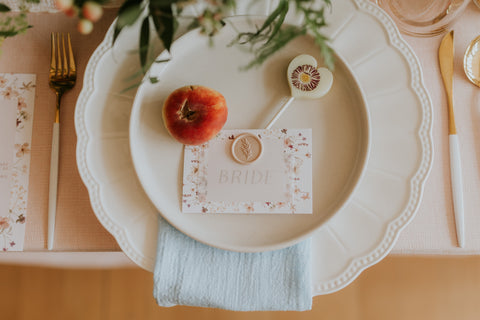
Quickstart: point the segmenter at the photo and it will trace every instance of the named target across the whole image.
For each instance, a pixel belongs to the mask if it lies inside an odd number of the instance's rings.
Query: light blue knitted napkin
[[[311,243],[310,239],[291,247],[275,251],[256,253],[241,253],[222,250],[202,244],[178,231],[160,218],[160,223],[156,261],[154,271],[154,297],[159,305],[167,307],[177,305],[198,306],[240,311],[293,310],[299,311],[310,310],[312,302],[310,253]]]

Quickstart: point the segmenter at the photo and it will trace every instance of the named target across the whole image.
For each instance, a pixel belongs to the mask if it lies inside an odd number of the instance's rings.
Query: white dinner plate
[[[337,55],[332,90],[320,100],[296,99],[275,124],[273,128],[312,128],[313,158],[313,213],[300,215],[286,214],[281,215],[251,214],[185,214],[181,212],[183,173],[183,145],[174,140],[165,129],[162,116],[162,106],[169,93],[177,88],[189,85],[202,85],[213,88],[223,94],[226,99],[229,113],[224,129],[254,129],[263,128],[277,111],[279,101],[290,93],[286,73],[287,66],[294,57],[301,54],[310,54],[320,61],[319,50],[312,37],[306,36],[295,39],[260,67],[246,71],[239,71],[240,67],[247,64],[252,57],[244,48],[228,46],[239,30],[255,32],[255,27],[263,24],[264,18],[240,17],[229,18],[226,25],[213,39],[213,47],[198,30],[191,31],[175,41],[171,49],[172,59],[167,63],[153,65],[137,92],[130,117],[130,148],[135,169],[144,190],[162,216],[178,229],[193,238],[211,246],[232,251],[255,252],[273,250],[293,245],[306,237],[333,216],[348,200],[359,180],[365,167],[369,144],[368,117],[364,96],[347,66]],[[157,60],[162,60],[169,56],[165,51]],[[157,78],[158,82],[152,83],[147,80],[151,77]]]
[[[432,164],[432,107],[423,83],[419,62],[412,51],[401,37],[391,19],[378,7],[366,0],[336,0],[328,17],[329,25],[325,31],[330,37],[332,46],[353,72],[365,96],[371,125],[371,147],[364,174],[349,202],[326,223],[312,234],[313,245],[312,260],[312,288],[315,295],[333,292],[342,288],[356,278],[361,271],[381,260],[392,248],[401,230],[412,220],[421,200],[424,183]],[[139,69],[137,54],[132,54],[138,43],[138,28],[122,32],[113,50],[111,46],[112,28],[92,56],[85,72],[83,88],[77,103],[75,118],[77,134],[77,162],[81,176],[88,189],[93,209],[102,225],[113,235],[124,252],[138,265],[148,270],[153,270],[159,220],[158,211],[146,195],[136,175],[130,155],[128,128],[135,90],[121,93],[123,89],[140,79],[124,80]],[[249,1],[241,1],[235,14],[268,14],[276,1],[257,1],[249,7]],[[287,15],[287,23],[296,24],[301,17]]]

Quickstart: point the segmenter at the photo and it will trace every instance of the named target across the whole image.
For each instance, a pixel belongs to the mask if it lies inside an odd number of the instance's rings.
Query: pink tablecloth
[[[455,75],[454,84],[457,128],[461,144],[462,161],[465,193],[466,247],[462,249],[457,248],[451,196],[447,128],[446,100],[438,67],[437,52],[441,37],[427,38],[404,37],[418,56],[424,71],[425,84],[432,98],[434,109],[434,164],[424,190],[423,200],[415,219],[401,234],[392,252],[396,254],[480,254],[480,214],[476,213],[480,205],[480,168],[480,132],[476,125],[480,120],[480,89],[469,83],[463,72],[463,54],[470,40],[480,34],[480,11],[472,3],[455,25]],[[48,87],[48,66],[50,57],[49,38],[52,31],[70,31],[73,36],[73,45],[77,58],[80,80],[90,56],[102,39],[108,27],[114,18],[114,11],[108,9],[105,16],[96,26],[94,33],[89,36],[81,36],[75,30],[75,20],[66,18],[63,14],[30,14],[30,21],[35,27],[25,35],[6,40],[0,58],[0,72],[37,73],[37,94],[36,98],[27,220],[25,251],[44,251],[46,247],[48,176],[55,95]],[[61,140],[60,171],[55,249],[61,251],[118,251],[119,247],[113,238],[98,222],[90,206],[88,194],[78,174],[75,159],[76,139],[73,120],[75,102],[83,83],[79,80],[76,87],[65,95],[62,108],[61,123]]]
[[[91,208],[87,191],[80,178],[76,164],[76,138],[74,124],[74,111],[77,98],[82,88],[83,74],[89,58],[103,38],[105,33],[115,16],[115,10],[108,10],[90,36],[82,36],[76,30],[76,20],[67,17],[62,13],[41,13],[29,14],[29,23],[34,26],[26,34],[5,40],[0,58],[0,72],[25,73],[33,73],[37,75],[37,82],[31,154],[31,167],[24,251],[46,250],[49,167],[53,122],[55,118],[55,94],[48,86],[48,70],[50,62],[50,32],[70,32],[72,36],[72,44],[77,63],[78,79],[74,89],[66,93],[62,100],[60,123],[60,148],[57,215],[55,233],[55,250],[64,251],[103,251],[120,250],[114,238],[100,225]]]
[[[480,113],[480,89],[469,82],[463,70],[463,56],[467,47],[471,40],[480,35],[480,10],[472,2],[465,12],[452,27],[455,33],[454,88],[454,104],[457,129],[460,142],[462,164],[465,207],[466,246],[462,249],[457,247],[450,181],[448,134],[448,122],[446,97],[438,65],[438,49],[442,36],[431,38],[422,38],[404,37],[411,46],[421,62],[426,87],[431,97],[434,117],[433,124],[434,156],[433,166],[426,184],[422,203],[414,220],[401,234],[394,248],[392,253],[407,254],[480,254]]]

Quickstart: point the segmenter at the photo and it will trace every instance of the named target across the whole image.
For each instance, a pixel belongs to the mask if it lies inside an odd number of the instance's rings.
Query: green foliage
[[[145,17],[142,23],[139,42],[139,55],[142,68],[146,65],[147,61],[148,52],[150,35],[149,19],[148,15],[147,17]],[[143,69],[144,73],[147,71]]]
[[[313,0],[279,0],[278,5],[267,18],[261,27],[255,32],[240,32],[230,45],[247,46],[254,58],[242,69],[247,69],[261,65],[267,59],[298,36],[309,34],[313,36],[327,67],[333,69],[334,63],[332,50],[328,44],[328,39],[322,32],[322,28],[326,26],[325,11],[331,7],[331,0],[322,0],[317,8],[312,7]],[[133,16],[138,19],[140,8],[147,8],[146,12],[153,23],[158,37],[166,49],[170,50],[177,26],[177,20],[181,15],[182,8],[192,1],[178,0],[127,0],[130,6],[134,6],[138,12]],[[200,16],[191,18],[190,28],[199,27],[201,32],[211,38],[225,25],[224,18],[235,9],[235,0],[208,0],[209,4]],[[289,10],[295,10],[296,13],[304,16],[303,23],[299,26],[285,26],[284,22]],[[140,61],[143,70],[147,70],[152,61],[145,59],[145,53],[149,51],[141,46],[149,46],[147,39],[143,39],[140,49]],[[124,25],[117,23],[116,36],[120,32]],[[120,9],[119,20],[126,14]],[[133,18],[125,25],[133,24]]]
[[[147,71],[153,60],[149,58],[151,43],[150,27],[155,28],[155,34],[166,49],[170,50],[177,29],[179,17],[191,19],[190,28],[198,27],[203,34],[211,38],[225,25],[224,18],[236,9],[236,0],[206,0],[207,6],[199,17],[188,17],[182,16],[183,8],[196,0],[125,0],[119,10],[114,29],[113,44],[123,29],[142,19],[138,48],[139,58],[143,74]],[[331,7],[331,0],[322,0],[320,8],[313,8],[311,0],[279,0],[277,6],[267,18],[261,27],[254,32],[240,32],[231,44],[245,46],[251,51],[253,58],[244,68],[248,69],[262,64],[268,58],[298,36],[309,34],[313,36],[327,66],[332,69],[334,64],[332,51],[328,44],[328,38],[322,34],[322,28],[326,26],[325,9]],[[0,39],[11,37],[24,32],[30,28],[26,16],[26,3],[37,3],[41,0],[23,0],[20,13],[15,14],[9,13],[10,9],[5,4],[0,4]],[[304,22],[299,26],[284,26],[286,16],[290,9],[304,16]],[[81,7],[86,0],[73,0],[76,6]],[[107,0],[89,0],[102,4]]]
[[[143,1],[139,0],[126,0],[120,8],[119,7],[118,16],[115,25],[114,31],[113,42],[115,42],[122,29],[127,26],[130,26],[134,24],[140,16],[143,10],[144,10]]]
[[[328,38],[322,34],[322,28],[326,26],[325,9],[331,6],[331,0],[322,0],[318,8],[313,8],[311,0],[279,0],[278,5],[267,18],[261,27],[255,32],[240,32],[236,38],[232,41],[231,45],[247,46],[253,56],[252,61],[242,68],[247,69],[260,65],[272,55],[298,36],[309,34],[313,36],[327,66],[332,70],[334,65],[332,49],[328,46]],[[170,50],[178,24],[178,17],[187,18],[181,15],[182,9],[193,1],[179,0],[126,0],[124,5],[120,8],[114,34],[114,43],[123,28],[132,25],[144,12],[147,17],[142,22],[139,50],[139,55],[142,68],[145,72],[153,61],[147,58],[150,44],[149,33],[149,27],[151,21],[156,31],[156,35],[166,49]],[[225,25],[224,18],[236,8],[235,0],[208,0],[208,5],[199,17],[191,17],[190,28],[198,27],[203,34],[211,38]],[[286,16],[290,9],[304,16],[304,22],[299,26],[284,26]]]
[[[167,50],[170,50],[174,35],[178,25],[177,19],[173,13],[173,9],[171,4],[166,5],[159,2],[169,2],[165,1],[151,0],[149,6],[149,12],[153,22],[158,37],[162,42],[164,46]]]
[[[31,27],[28,23],[26,14],[23,12],[16,14],[9,14],[7,15],[2,13],[0,16],[0,38],[4,38],[12,37],[16,35],[25,33]]]
[[[10,10],[10,8],[4,4],[0,3],[0,12],[9,12]]]
[[[230,44],[246,45],[250,45],[251,49],[250,50],[255,57],[246,65],[242,67],[243,70],[247,70],[253,67],[261,65],[271,56],[295,38],[306,33],[305,29],[290,26],[274,31],[275,35],[272,37],[270,33],[273,26],[268,26],[268,28],[264,30],[266,34],[261,34],[257,35],[253,33],[242,33]],[[243,38],[249,39],[247,41]]]
[[[20,9],[20,13],[12,13],[11,10],[7,5],[0,3],[0,46],[4,39],[25,33],[28,29],[32,27],[28,23],[26,14],[27,10],[27,3],[39,3],[41,0],[21,0],[19,5]]]
[[[268,17],[260,28],[255,32],[241,32],[234,41],[230,45],[249,45],[251,51],[254,56],[251,62],[244,66],[245,70],[260,65],[268,58],[295,38],[301,35],[310,34],[314,37],[315,42],[320,49],[324,61],[328,68],[333,69],[334,65],[333,54],[332,50],[328,45],[328,38],[321,33],[321,29],[326,26],[325,13],[325,9],[331,6],[330,0],[323,0],[323,5],[319,8],[315,9],[311,7],[312,1],[304,0],[280,0],[278,6]],[[290,8],[290,4],[294,5],[297,14],[303,14],[304,20],[300,26],[283,26],[285,18]]]
[[[126,0],[119,10],[117,19],[114,30],[113,43],[116,41],[120,33],[125,27],[133,25],[144,13],[148,17],[143,19],[140,35],[139,56],[142,69],[146,72],[153,61],[148,58],[149,47],[151,43],[149,28],[148,27],[152,24],[156,32],[156,35],[163,45],[165,49],[170,50],[178,25],[178,19],[181,15],[183,8],[187,5],[191,4],[192,0]],[[201,32],[211,37],[215,35],[225,24],[223,20],[226,12],[235,8],[235,0],[209,0],[209,5],[204,11],[200,17],[191,17],[190,27],[199,27]],[[148,38],[144,35],[148,32]]]

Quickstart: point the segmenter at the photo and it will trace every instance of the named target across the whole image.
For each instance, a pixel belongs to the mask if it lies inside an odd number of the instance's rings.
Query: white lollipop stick
[[[333,81],[333,74],[326,68],[317,68],[317,62],[315,58],[309,55],[302,54],[296,57],[289,64],[287,71],[287,77],[291,92],[291,96],[285,102],[285,97],[281,103],[283,104],[280,109],[270,121],[265,128],[269,130],[280,117],[295,98],[316,99],[325,95],[331,88]]]
[[[288,107],[290,104],[295,98],[292,96],[288,97],[284,97],[281,101],[282,106],[281,107],[280,109],[270,121],[265,128],[266,129],[270,129],[277,120],[283,113]]]

